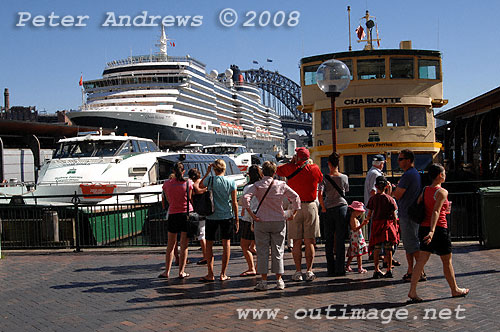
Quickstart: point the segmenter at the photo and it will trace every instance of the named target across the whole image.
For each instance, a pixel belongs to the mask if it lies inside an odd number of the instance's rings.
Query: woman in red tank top
[[[420,195],[419,200],[424,199],[426,217],[419,229],[420,251],[411,281],[411,286],[408,294],[409,302],[422,302],[422,300],[417,294],[416,290],[419,278],[431,254],[434,253],[440,256],[443,266],[444,274],[451,291],[452,297],[464,297],[469,293],[469,289],[463,288],[459,288],[456,282],[454,270],[452,264],[451,241],[447,225],[446,216],[449,206],[448,195],[448,191],[440,186],[446,179],[445,169],[439,164],[434,164],[429,167],[428,174],[433,183],[424,189],[423,195]]]

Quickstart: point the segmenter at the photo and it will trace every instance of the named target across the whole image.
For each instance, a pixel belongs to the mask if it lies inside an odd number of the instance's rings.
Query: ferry
[[[109,197],[113,194],[123,193],[134,189],[156,184],[158,180],[158,165],[157,158],[166,154],[160,151],[156,144],[150,139],[141,138],[132,136],[104,135],[100,132],[96,132],[77,137],[62,139],[58,141],[58,145],[51,159],[42,165],[36,185],[34,190],[22,193],[16,199],[22,199],[26,203],[35,203],[36,196],[36,203],[70,203],[74,194],[82,195],[85,202],[95,203]],[[0,191],[1,196],[12,196],[7,193]],[[1,199],[0,203],[9,203],[8,199]]]
[[[131,135],[153,139],[163,148],[180,149],[192,143],[212,144],[219,142],[241,144],[256,152],[271,152],[275,154],[283,150],[284,136],[280,118],[276,112],[262,103],[260,90],[257,85],[244,82],[240,69],[233,64],[221,74],[214,70],[209,73],[205,70],[206,65],[191,56],[180,57],[167,55],[168,40],[163,27],[159,44],[159,53],[141,56],[131,56],[125,59],[109,62],[103,72],[101,79],[81,81],[86,99],[79,110],[68,112],[68,116],[75,125],[109,128],[120,134],[127,133]]]
[[[246,147],[242,145],[235,144],[221,143],[223,144],[207,145],[202,148],[203,153],[228,155],[235,162],[238,167],[242,172],[246,172],[251,165],[262,165],[266,161],[271,161],[277,163],[276,157],[270,154],[262,153],[256,153],[248,151]]]
[[[313,117],[313,145],[310,150],[312,159],[320,166],[323,172],[328,172],[327,159],[332,152],[332,120],[331,100],[319,89],[316,79],[316,71],[323,62],[332,59],[340,60],[346,64],[350,72],[350,85],[336,98],[337,152],[341,155],[340,170],[352,177],[364,178],[371,166],[373,157],[378,154],[385,154],[387,162],[384,171],[394,177],[402,173],[397,161],[399,150],[411,149],[416,155],[415,165],[418,170],[423,170],[436,159],[442,147],[435,139],[435,129],[434,110],[445,105],[448,101],[443,98],[442,63],[441,53],[436,50],[412,50],[411,41],[401,41],[398,49],[376,49],[372,44],[381,40],[372,37],[373,19],[366,10],[365,22],[367,32],[366,45],[363,50],[349,51],[316,55],[302,58],[300,67],[301,75],[302,104],[298,107],[304,112],[311,113]]]

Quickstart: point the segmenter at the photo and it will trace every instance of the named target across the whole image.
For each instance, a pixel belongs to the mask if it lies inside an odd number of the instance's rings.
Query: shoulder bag
[[[331,177],[330,175],[326,174],[324,177],[327,179],[338,192],[342,198],[346,200],[346,199],[345,195],[341,189]]]
[[[290,175],[286,177],[288,181],[294,177],[308,165],[310,163],[307,161],[305,162],[297,169]]]
[[[424,221],[426,213],[425,210],[425,201],[424,203],[425,191],[426,187],[423,188],[422,194],[418,196],[416,200],[409,206],[408,211],[408,215],[410,219],[414,222],[418,224],[420,224]],[[419,203],[419,197],[422,196],[422,198]]]
[[[209,186],[207,186],[207,191],[201,194],[195,194],[192,198],[194,211],[203,216],[208,216],[213,214],[215,210],[213,199],[213,193],[212,195],[213,185],[211,190],[210,185],[213,184],[213,177],[211,177],[210,180]]]
[[[254,212],[255,216],[256,215],[260,208],[262,203],[263,203],[264,200],[268,193],[274,182],[274,177],[273,180],[271,182],[264,195],[259,203],[258,207],[257,208]]]
[[[190,204],[189,195],[189,183],[190,182],[186,181],[186,192],[187,206],[186,210],[187,216],[188,230],[187,234],[188,238],[192,238],[197,236],[198,235],[199,223],[199,214],[195,212],[189,212],[189,202]]]

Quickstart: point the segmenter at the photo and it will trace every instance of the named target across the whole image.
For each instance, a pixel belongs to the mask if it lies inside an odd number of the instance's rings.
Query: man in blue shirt
[[[408,209],[419,196],[421,189],[421,183],[420,176],[414,165],[414,161],[415,157],[413,152],[407,149],[400,152],[398,158],[399,167],[404,171],[404,173],[392,194],[397,201],[398,205],[398,214],[402,238],[408,264],[407,273],[403,276],[403,280],[410,281],[414,266],[420,250],[420,245],[418,237],[418,233],[419,225],[411,220],[408,215]]]

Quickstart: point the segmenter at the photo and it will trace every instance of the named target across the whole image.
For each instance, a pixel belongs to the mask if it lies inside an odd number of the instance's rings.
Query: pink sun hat
[[[353,201],[348,207],[354,210],[363,212],[365,211],[363,203],[358,201]]]

